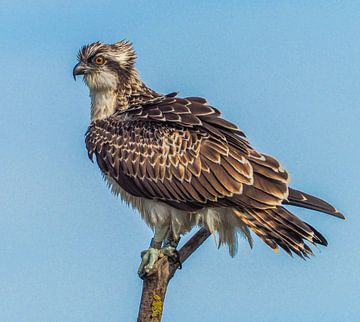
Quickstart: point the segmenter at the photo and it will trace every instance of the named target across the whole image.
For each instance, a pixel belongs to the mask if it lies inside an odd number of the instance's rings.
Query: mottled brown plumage
[[[234,124],[222,118],[219,111],[208,104],[205,99],[197,97],[178,98],[176,93],[161,95],[150,89],[138,79],[132,60],[123,69],[129,68],[124,75],[119,76],[120,83],[127,77],[127,84],[121,83],[116,91],[117,98],[111,114],[94,118],[86,134],[86,145],[90,159],[95,157],[101,170],[106,177],[110,178],[131,196],[153,200],[184,212],[190,215],[205,209],[229,208],[240,222],[247,226],[274,250],[280,247],[290,254],[294,253],[303,258],[313,253],[305,241],[315,244],[327,245],[325,238],[312,227],[289,212],[283,205],[287,204],[308,208],[344,218],[335,208],[320,199],[293,189],[288,188],[289,176],[276,159],[261,153],[252,148],[242,131]],[[79,55],[80,60],[103,52],[107,45],[96,43],[93,48],[84,47]],[[110,48],[117,53],[118,47]],[[136,57],[134,53],[128,57]]]

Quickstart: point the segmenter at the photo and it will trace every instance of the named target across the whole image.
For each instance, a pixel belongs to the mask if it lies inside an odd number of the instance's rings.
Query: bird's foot
[[[179,253],[177,249],[175,247],[173,254],[171,256],[172,260],[179,265],[178,266],[177,268],[180,270],[182,269],[182,262],[181,262]]]
[[[165,256],[167,256],[171,258],[176,258],[177,262],[178,260],[179,262],[178,255],[177,249],[171,246],[167,246],[160,249],[155,248],[151,247],[148,249],[141,252],[141,256],[142,260],[139,267],[138,271],[138,275],[142,278],[152,273],[155,267],[155,263],[161,258]]]

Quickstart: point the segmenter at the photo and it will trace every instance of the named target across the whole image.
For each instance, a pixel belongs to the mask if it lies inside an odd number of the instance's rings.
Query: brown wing
[[[102,120],[94,121],[87,132],[86,142],[90,158],[95,154],[98,163],[103,172],[113,177],[125,190],[134,195],[159,200],[180,209],[192,211],[207,206],[254,207],[260,209],[266,209],[278,206],[287,195],[287,174],[275,159],[261,154],[251,148],[244,135],[235,125],[222,119],[218,110],[209,106],[203,98],[189,98],[183,99],[170,96],[156,99],[142,106],[136,106],[127,111]]]
[[[314,244],[327,245],[326,240],[318,231],[292,214],[281,205],[285,203],[321,211],[343,218],[337,210],[319,198],[288,188],[288,174],[274,158],[257,152],[250,146],[242,132],[233,124],[221,118],[219,111],[207,104],[206,100],[197,97],[177,98],[176,93],[156,98],[140,106],[134,106],[124,112],[120,112],[106,119],[96,121],[89,127],[86,137],[86,143],[90,159],[95,154],[101,170],[116,180],[121,187],[132,195],[159,200],[179,209],[193,211],[206,207],[232,207],[236,215],[273,249],[280,247],[290,254],[294,253],[303,258],[313,254],[304,241]]]

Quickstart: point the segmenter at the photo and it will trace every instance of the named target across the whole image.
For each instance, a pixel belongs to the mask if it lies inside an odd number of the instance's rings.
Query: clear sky
[[[204,96],[229,119],[238,124],[255,147],[278,158],[291,173],[293,186],[329,200],[347,215],[346,222],[315,212],[292,209],[323,233],[329,241],[329,247],[315,250],[316,256],[306,262],[283,253],[275,254],[256,238],[253,251],[242,239],[238,255],[232,259],[225,248],[218,249],[211,238],[186,263],[171,282],[165,306],[164,321],[176,322],[249,321],[261,322],[360,321],[360,254],[359,250],[360,208],[359,133],[360,105],[360,3],[356,1],[183,1],[49,1],[0,1],[0,72],[0,145],[1,149],[0,222],[0,322],[96,322],[135,321],[142,284],[136,273],[140,252],[148,246],[152,234],[138,215],[121,203],[107,190],[96,165],[88,161],[83,137],[89,122],[89,92],[81,81],[74,82],[71,75],[79,46],[98,40],[111,43],[126,37],[133,42],[139,57],[137,65],[143,79],[158,92],[180,91],[181,95]]]

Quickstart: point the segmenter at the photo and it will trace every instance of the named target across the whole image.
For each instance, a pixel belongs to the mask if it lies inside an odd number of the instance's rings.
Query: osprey
[[[155,262],[161,254],[174,255],[178,239],[195,225],[202,226],[219,235],[219,245],[227,243],[231,257],[236,253],[238,234],[242,234],[252,247],[251,230],[276,252],[280,247],[290,255],[295,254],[303,258],[313,254],[306,242],[327,246],[327,240],[314,228],[291,213],[283,205],[292,205],[311,209],[344,219],[343,215],[328,203],[316,197],[289,187],[289,176],[277,160],[270,156],[256,151],[249,143],[244,134],[237,126],[222,118],[220,112],[203,98],[193,97],[180,98],[174,93],[163,95],[151,89],[144,84],[134,66],[136,55],[131,43],[125,40],[112,44],[97,42],[82,47],[78,55],[78,63],[73,70],[73,76],[82,75],[90,91],[91,103],[91,123],[86,134],[86,145],[90,159],[95,158],[108,185],[114,193],[131,206],[139,211],[143,219],[155,232],[148,251],[142,252],[142,261],[138,274],[143,275],[152,271]]]

